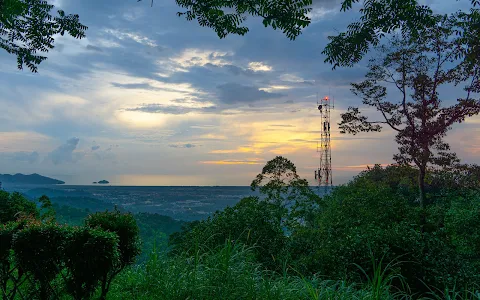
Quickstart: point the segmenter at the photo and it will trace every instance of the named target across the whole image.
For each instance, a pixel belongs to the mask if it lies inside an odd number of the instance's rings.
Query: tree
[[[101,283],[101,295],[100,299],[106,299],[112,280],[126,267],[134,263],[136,256],[140,254],[139,228],[136,223],[135,219],[131,213],[121,213],[115,206],[115,210],[111,212],[99,212],[89,215],[86,220],[86,226],[93,228],[99,228],[108,232],[112,232],[118,234],[118,243],[119,259],[118,263],[111,268],[105,269]]]
[[[55,222],[56,220],[56,213],[54,209],[53,205],[50,200],[46,195],[42,195],[37,201],[41,204],[40,208],[41,216],[40,215],[41,220],[48,222]]]
[[[180,7],[188,9],[185,11],[176,13],[179,16],[185,16],[188,21],[197,20],[200,26],[212,28],[220,38],[224,38],[230,34],[244,35],[250,30],[246,27],[240,25],[247,19],[247,15],[255,16],[263,18],[263,23],[265,27],[270,26],[274,29],[280,29],[289,39],[293,40],[301,34],[301,30],[310,24],[310,19],[307,15],[311,10],[312,0],[204,0],[200,1],[188,0],[175,0]]]
[[[306,207],[318,202],[319,198],[310,188],[307,180],[301,178],[297,173],[295,165],[289,160],[281,156],[278,156],[266,163],[262,170],[251,183],[251,189],[254,191],[258,189],[265,197],[263,200],[273,204],[278,210],[277,214],[279,222],[286,214],[290,208],[293,212],[291,215],[295,220],[298,216],[294,212],[305,211]],[[288,222],[292,225],[291,220]]]
[[[39,212],[34,202],[31,202],[18,192],[9,193],[5,191],[0,191],[0,223],[6,223],[10,221],[14,221],[23,215],[30,215],[34,217],[39,217]]]
[[[363,98],[363,103],[376,109],[383,117],[381,121],[368,121],[368,118],[362,115],[357,107],[350,107],[347,112],[341,115],[342,120],[339,124],[342,133],[356,134],[360,132],[380,131],[383,125],[387,125],[397,133],[396,140],[399,146],[399,153],[393,157],[399,164],[414,164],[418,169],[419,202],[422,209],[426,204],[425,179],[427,168],[437,166],[445,167],[457,164],[458,159],[444,140],[447,133],[455,123],[461,123],[467,118],[480,113],[480,100],[474,98],[475,93],[480,93],[480,66],[459,58],[467,46],[462,38],[455,38],[458,19],[454,17],[435,16],[436,25],[420,30],[417,35],[395,36],[389,44],[378,47],[379,56],[370,60],[366,81],[353,85],[352,91]],[[456,104],[442,108],[441,90],[442,86],[457,86],[464,83],[464,97],[456,97]],[[388,86],[392,86],[397,93],[388,95]]]
[[[364,6],[360,10],[361,16],[360,20],[349,25],[348,30],[337,35],[328,37],[330,41],[322,53],[326,55],[325,61],[333,65],[333,69],[340,66],[350,67],[359,62],[372,46],[378,46],[382,38],[396,31],[401,31],[404,36],[416,36],[423,28],[432,26],[435,22],[435,17],[432,11],[428,6],[419,4],[417,0],[373,0],[364,2]],[[476,7],[480,5],[480,0],[470,0],[472,5],[469,12],[456,12],[459,38],[463,39],[466,46],[463,50],[462,57],[473,63],[478,62],[480,55],[480,41],[478,37],[480,33],[480,10]],[[352,10],[353,4],[361,0],[343,0],[341,11]]]
[[[59,34],[63,36],[66,32],[75,38],[79,39],[85,37],[85,31],[87,27],[80,23],[78,15],[66,15],[63,10],[58,10],[58,16],[52,16],[51,10],[55,7],[44,0],[0,0],[0,48],[2,48],[11,54],[16,55],[18,68],[22,70],[24,64],[33,72],[37,72],[38,65],[47,58],[36,53],[39,52],[47,52],[54,47],[54,35]]]

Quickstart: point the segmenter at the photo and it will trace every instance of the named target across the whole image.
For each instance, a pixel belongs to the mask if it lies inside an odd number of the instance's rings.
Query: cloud
[[[262,150],[254,147],[252,146],[245,146],[241,147],[236,148],[238,149],[220,150],[215,150],[208,152],[211,154],[233,154],[246,153],[250,153],[261,154]]]
[[[36,163],[39,159],[39,153],[35,151],[31,152],[18,152],[14,153],[13,159],[17,161],[22,161],[27,162],[31,164]]]
[[[134,41],[137,43],[148,46],[152,47],[156,47],[157,45],[155,41],[139,33],[130,32],[115,30],[117,29],[105,29],[104,31],[105,33],[117,38],[117,39],[122,40],[129,39]]]
[[[74,137],[70,139],[64,144],[60,146],[48,154],[47,159],[51,161],[53,164],[57,165],[70,162],[74,163],[83,157],[83,153],[79,152],[75,152],[79,142],[79,138]]]
[[[86,49],[91,51],[102,52],[104,51],[99,47],[95,46],[89,44],[89,45],[86,46]]]
[[[290,128],[295,127],[297,126],[291,125],[275,124],[271,125],[268,126],[272,127],[279,127]]]
[[[113,152],[111,147],[107,149],[102,151],[97,151],[93,154],[96,159],[101,161],[108,160],[115,160],[116,156],[114,152]]]
[[[185,143],[187,144],[170,144],[169,147],[174,148],[195,148],[196,146],[196,145],[189,143]]]
[[[129,111],[133,111],[149,113],[158,113],[178,115],[186,114],[192,112],[206,113],[211,112],[215,112],[216,108],[215,106],[203,107],[197,107],[183,106],[175,105],[153,104],[146,104],[133,108],[128,108],[124,110]]]
[[[315,8],[331,8],[339,5],[342,1],[340,0],[312,0],[312,7]]]
[[[264,163],[263,160],[259,159],[253,159],[251,160],[225,160],[205,161],[201,161],[198,163],[204,164],[223,165],[260,165]]]
[[[96,150],[100,149],[100,146],[96,145],[94,146],[92,146],[91,149],[92,151],[96,151]]]
[[[264,100],[277,98],[284,97],[284,94],[267,92],[253,86],[248,86],[240,84],[234,83],[227,83],[222,85],[216,86],[219,91],[219,100],[223,103],[227,104],[246,103],[252,103],[260,100]]]
[[[151,90],[155,90],[156,88],[151,85],[152,84],[146,83],[130,83],[124,84],[112,82],[111,85],[118,88],[133,89],[140,89]]]
[[[339,69],[334,71],[328,70],[330,71],[325,71],[318,74],[315,79],[316,84],[326,85],[333,86],[341,87],[346,86],[350,87],[350,83],[356,83],[364,79],[367,72],[367,68],[360,66],[355,66],[357,67]]]
[[[264,72],[272,71],[272,67],[261,62],[250,62],[249,65],[249,69],[254,71],[255,72],[263,71]]]
[[[139,83],[122,83],[110,82],[111,85],[117,88],[129,89],[134,90],[136,89],[154,91],[160,91],[176,93],[180,93],[188,95],[196,94],[200,96],[202,94],[193,89],[187,84],[172,84],[161,82],[163,87],[157,87],[147,82]],[[187,102],[192,101],[192,97],[187,97],[183,101]],[[171,101],[175,101],[179,103],[183,100],[181,99],[175,99]],[[195,97],[196,100],[201,101],[201,97]]]

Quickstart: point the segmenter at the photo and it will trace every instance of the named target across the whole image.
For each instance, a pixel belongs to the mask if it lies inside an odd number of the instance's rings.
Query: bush
[[[118,245],[118,237],[115,233],[107,232],[96,228],[78,227],[71,229],[65,249],[65,266],[68,276],[66,280],[67,289],[68,293],[76,299],[87,299],[94,294],[99,282],[107,276],[118,263],[119,258]]]
[[[241,244],[253,247],[253,251],[258,262],[262,263],[266,267],[270,269],[274,269],[279,266],[276,261],[282,256],[286,241],[286,237],[277,218],[276,209],[275,205],[264,201],[260,201],[257,197],[248,197],[243,199],[233,207],[227,207],[222,212],[217,212],[211,217],[204,221],[199,222],[180,233],[172,236],[170,242],[173,247],[172,252],[176,254],[183,253],[194,256],[197,251],[204,253],[210,249],[214,249],[219,246],[223,246],[226,241],[234,241],[235,244]]]
[[[478,225],[478,207],[478,198],[463,198],[459,197],[438,203],[432,202],[423,213],[414,199],[415,192],[411,187],[413,182],[408,168],[393,166],[383,169],[378,166],[362,173],[349,184],[336,188],[331,195],[324,198],[322,211],[318,211],[314,227],[297,228],[293,233],[289,242],[289,254],[295,259],[294,264],[298,269],[307,274],[317,273],[333,279],[345,279],[361,283],[365,279],[356,264],[369,274],[373,272],[369,257],[372,253],[378,259],[383,256],[385,262],[401,260],[395,271],[404,276],[411,289],[416,292],[428,292],[427,285],[442,289],[459,285],[465,286],[475,282],[479,275],[477,244],[478,236],[476,232]],[[422,214],[426,215],[426,223],[422,230],[420,223]],[[401,287],[401,282],[393,281],[394,286]],[[442,191],[436,190],[437,195]]]
[[[42,205],[42,219],[39,214],[17,214],[16,221],[0,225],[0,286],[3,299],[16,299],[19,295],[23,298],[55,299],[62,298],[68,294],[75,299],[87,299],[94,294],[100,282],[103,284],[108,282],[112,272],[116,272],[121,267],[119,237],[116,232],[111,232],[115,229],[123,235],[124,243],[128,243],[132,233],[137,232],[130,228],[132,224],[129,217],[122,215],[118,216],[102,215],[91,223],[101,224],[109,228],[110,232],[98,227],[76,227],[59,225],[55,223],[54,212],[47,197],[43,197],[40,201]],[[33,203],[15,194],[13,198],[7,193],[5,199],[15,199],[16,203],[21,203],[12,211],[22,212],[22,207],[31,208]],[[134,255],[134,250],[123,247],[125,255]],[[106,296],[107,289],[102,287],[102,297]],[[134,259],[124,257],[123,264]]]
[[[41,299],[46,299],[56,290],[52,282],[60,273],[63,267],[65,247],[67,240],[68,229],[54,224],[43,224],[39,222],[31,222],[26,227],[15,233],[13,237],[12,248],[15,254],[15,259],[18,269],[24,271],[33,277],[38,286]]]
[[[131,213],[121,213],[116,207],[115,210],[111,212],[107,211],[103,212],[99,212],[89,215],[86,220],[86,226],[93,228],[97,228],[114,233],[118,236],[118,248],[119,256],[118,263],[112,268],[107,273],[102,279],[101,294],[101,299],[105,299],[113,279],[117,275],[127,266],[133,264],[137,255],[140,254],[140,250],[139,229],[136,223],[135,219]]]

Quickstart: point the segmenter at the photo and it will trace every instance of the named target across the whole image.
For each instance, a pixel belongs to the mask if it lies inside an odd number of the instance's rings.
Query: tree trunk
[[[425,209],[426,203],[425,182],[425,176],[426,172],[425,167],[421,166],[419,168],[418,179],[419,195],[420,209],[421,207],[420,225],[421,233],[424,233],[424,229],[426,222],[426,218]]]
[[[421,167],[419,169],[418,177],[419,197],[420,206],[422,209],[423,210],[425,208],[426,204],[425,182],[426,171],[425,168]]]

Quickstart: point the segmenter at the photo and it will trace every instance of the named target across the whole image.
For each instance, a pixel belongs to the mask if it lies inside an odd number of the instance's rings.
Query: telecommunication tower
[[[319,154],[319,168],[315,172],[315,179],[317,179],[319,190],[321,186],[325,186],[325,193],[333,185],[333,181],[331,161],[331,145],[330,124],[331,126],[330,117],[330,112],[334,107],[334,103],[331,103],[330,97],[326,96],[319,101],[317,93],[317,103],[318,109],[320,113],[321,128],[320,133],[320,145],[317,141],[317,151]]]

